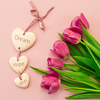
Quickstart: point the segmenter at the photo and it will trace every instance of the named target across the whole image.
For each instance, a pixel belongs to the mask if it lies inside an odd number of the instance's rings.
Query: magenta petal
[[[57,40],[53,45],[53,50],[49,49],[52,51],[60,58],[62,59],[66,59],[70,54],[69,48],[68,47],[66,43],[61,40]]]
[[[80,28],[76,26],[68,28],[73,31],[78,32],[81,34],[83,33],[83,30]]]
[[[60,58],[62,59],[64,58],[55,51],[51,49],[49,50],[53,52]]]
[[[73,39],[63,36],[64,39],[68,42],[72,44],[77,44],[77,41],[74,41]]]
[[[49,66],[51,66],[57,69],[62,70],[62,69],[64,66],[63,62],[61,60],[52,58],[48,58],[47,61],[49,67],[47,68],[51,69],[51,67]]]
[[[80,23],[82,23],[83,26],[87,29],[89,29],[89,24],[86,18],[82,12],[80,15],[80,16],[75,17],[74,20],[72,20],[70,27],[71,30],[78,32],[82,34],[83,32],[83,30]]]
[[[53,94],[54,93],[59,89],[60,85],[61,84],[55,83],[53,83],[49,89],[48,94]]]
[[[53,66],[54,64],[52,58],[48,58],[47,61],[48,66]]]
[[[60,40],[57,40],[54,44],[53,46],[54,50],[55,51],[59,54],[64,58],[68,57],[70,53],[69,50],[69,49],[66,43]]]
[[[63,38],[68,42],[72,44],[78,44],[79,43],[81,39],[81,35],[77,32],[73,31],[69,29],[65,29],[63,33]]]
[[[74,18],[74,21],[73,19],[70,26],[72,27],[79,26],[77,27],[81,28],[80,21],[81,21],[79,16],[78,16]]]
[[[51,68],[48,72],[49,75],[53,75],[54,76],[60,80],[60,74],[55,71],[52,69]]]
[[[80,15],[80,18],[83,25],[86,29],[89,29],[89,24],[86,18],[82,12]]]
[[[58,77],[56,77],[50,74],[49,74],[42,76],[42,82],[46,82],[44,81],[48,82],[47,81],[51,84],[56,83],[60,82],[59,81]]]
[[[41,86],[40,84],[41,87],[49,90],[49,89],[51,85],[48,81],[45,81],[41,82]]]
[[[80,23],[81,23],[80,17],[78,16],[76,17],[75,17],[73,21],[71,23],[70,28],[73,30],[82,34],[83,32],[82,28]]]
[[[60,79],[57,78],[59,76],[60,78],[60,75],[57,75],[57,72],[56,74],[57,76],[57,77],[53,76],[54,75],[49,74],[42,76],[42,81],[40,86],[43,88],[47,89],[48,90],[50,91],[47,93],[51,94],[55,92],[59,89],[60,83]],[[54,73],[55,73],[55,72],[54,71]]]

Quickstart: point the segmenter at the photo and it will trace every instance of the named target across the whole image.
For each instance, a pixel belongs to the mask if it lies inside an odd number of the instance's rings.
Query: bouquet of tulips
[[[63,32],[63,34],[58,33],[62,40],[57,40],[53,45],[53,50],[50,51],[52,51],[57,55],[60,59],[57,59],[52,58],[48,58],[47,61],[48,67],[48,71],[43,71],[45,70],[40,69],[30,66],[32,69],[42,74],[44,74],[42,78],[41,87],[46,89],[48,90],[48,94],[51,94],[57,92],[60,86],[63,87],[65,87],[65,91],[76,93],[77,94],[67,97],[64,98],[69,99],[79,99],[96,98],[100,98],[100,45],[96,39],[87,31],[89,28],[89,24],[83,13],[81,13],[80,16],[75,17],[75,18],[71,23],[70,27],[65,29]],[[67,59],[71,61],[73,63],[71,64],[65,64],[60,60],[61,59]],[[69,57],[72,56],[73,58],[73,60]],[[65,70],[63,72],[63,69],[68,69],[65,71]],[[66,71],[69,70],[71,71]]]

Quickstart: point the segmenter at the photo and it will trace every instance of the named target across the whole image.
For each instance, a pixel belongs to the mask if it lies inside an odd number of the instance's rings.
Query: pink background
[[[64,97],[72,95],[73,93],[68,92],[62,89],[65,89],[61,87],[57,93],[50,95],[47,94],[48,91],[44,89],[40,88],[41,78],[42,80],[41,75],[32,70],[31,68],[27,67],[25,71],[24,72],[28,73],[30,77],[30,84],[28,88],[27,89],[23,89],[16,86],[13,81],[17,77],[17,73],[13,71],[9,65],[9,61],[10,57],[18,55],[12,44],[11,35],[13,30],[18,27],[24,29],[26,28],[33,19],[34,18],[29,12],[31,8],[30,4],[29,4],[28,0],[0,0],[0,36],[0,41],[1,45],[0,50],[0,100],[65,100],[65,98]],[[99,37],[100,39],[100,0],[34,0],[34,2],[36,6],[39,11],[41,16],[45,14],[48,9],[52,7],[50,6],[55,6],[55,8],[47,17],[44,21],[46,27],[46,31],[43,31],[39,28],[38,23],[33,26],[29,31],[31,31],[35,33],[37,37],[37,41],[33,47],[26,51],[21,53],[21,55],[26,56],[28,57],[29,61],[29,65],[46,70],[48,70],[47,67],[47,63],[46,61],[48,57],[58,58],[57,57],[57,56],[51,52],[50,51],[49,49],[52,48],[53,43],[57,40],[60,39],[57,33],[59,32],[62,33],[62,32],[65,28],[69,27],[71,21],[75,16],[80,15],[81,12],[83,12],[88,20],[90,24],[90,33],[100,42]],[[63,61],[67,63],[69,61]]]

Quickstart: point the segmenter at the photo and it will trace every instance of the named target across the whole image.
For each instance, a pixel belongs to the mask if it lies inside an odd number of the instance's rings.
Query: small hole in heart
[[[20,49],[20,47],[17,48]]]

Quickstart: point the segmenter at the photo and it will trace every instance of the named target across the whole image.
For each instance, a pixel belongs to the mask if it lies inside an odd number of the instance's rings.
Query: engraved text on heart
[[[21,85],[25,83],[26,83],[27,80],[25,78],[25,80],[20,82],[19,84]]]
[[[30,42],[30,40],[23,38],[22,38],[17,35],[15,35],[14,39],[19,41],[24,42],[29,44]]]
[[[23,61],[22,63],[13,63],[13,67],[19,67],[24,66],[24,65]]]

